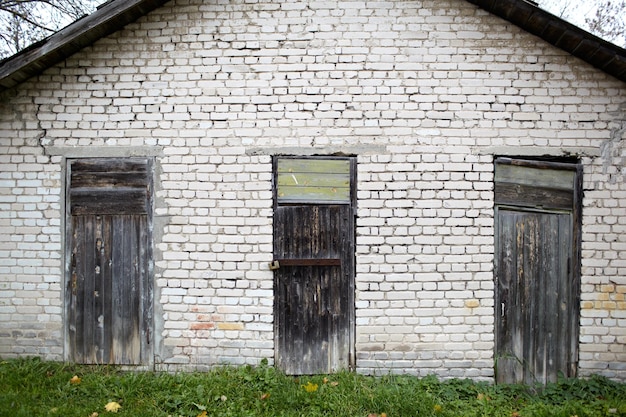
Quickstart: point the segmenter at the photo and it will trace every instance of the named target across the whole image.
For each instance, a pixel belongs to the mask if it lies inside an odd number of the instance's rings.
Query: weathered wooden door
[[[522,382],[528,384],[554,382],[559,376],[572,377],[576,374],[578,351],[579,301],[580,167],[576,164],[516,160],[501,158],[496,161],[495,186],[496,216],[495,220],[496,238],[495,268],[496,279],[496,378],[498,382]]]
[[[354,190],[355,160],[351,158],[291,158],[281,157],[275,159],[274,261],[272,267],[275,271],[275,320],[276,364],[288,374],[312,374],[327,373],[353,366],[354,324]]]
[[[78,363],[139,365],[148,363],[151,350],[152,292],[151,277],[151,161],[147,159],[95,159],[68,160],[68,278],[67,294],[68,308],[68,336],[70,360]]]

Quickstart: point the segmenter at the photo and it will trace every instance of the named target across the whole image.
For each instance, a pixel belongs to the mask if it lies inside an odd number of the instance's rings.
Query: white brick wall
[[[61,159],[45,156],[37,138],[40,133],[32,104],[15,96],[11,101],[1,105],[0,120],[0,254],[0,357],[19,355],[39,355],[48,359],[58,359],[63,353],[62,344],[63,336],[62,317],[63,309],[60,296],[62,278],[61,211]]]
[[[493,223],[493,155],[580,154],[584,168],[580,375],[599,373],[626,381],[626,184],[625,177],[626,85],[462,0],[362,2],[216,1],[176,0],[3,95],[0,106],[0,357],[33,354],[64,359],[63,295],[64,155],[138,154],[149,148],[156,154],[155,259],[155,364],[165,368],[202,368],[218,363],[254,363],[274,355],[272,274],[266,265],[272,258],[272,154],[354,154],[358,156],[358,190],[356,304],[357,370],[367,373],[399,372],[490,379],[493,375],[494,344]]]

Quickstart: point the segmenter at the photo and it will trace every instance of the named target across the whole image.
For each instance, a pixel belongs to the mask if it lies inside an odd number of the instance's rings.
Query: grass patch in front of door
[[[521,385],[495,385],[456,379],[441,381],[434,377],[389,376],[371,377],[348,372],[308,377],[287,376],[265,364],[255,367],[224,367],[205,373],[187,373],[125,372],[113,367],[67,365],[33,359],[0,361],[0,416],[52,416],[75,417],[132,416],[136,417],[283,416],[407,417],[420,416],[446,417],[457,416],[502,416],[506,417],[541,416],[626,416],[626,384],[614,382],[602,377],[563,380],[540,389]]]

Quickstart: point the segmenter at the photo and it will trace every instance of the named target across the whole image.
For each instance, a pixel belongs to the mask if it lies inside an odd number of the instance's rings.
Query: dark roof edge
[[[483,9],[512,23],[532,34],[604,71],[622,81],[626,82],[626,49],[604,40],[538,7],[534,2],[526,0],[467,0]]]
[[[76,21],[45,39],[36,43],[12,56],[0,61],[0,91],[8,89],[17,85],[38,74],[98,40],[120,29],[167,2],[169,0],[116,0],[103,4],[94,12]]]

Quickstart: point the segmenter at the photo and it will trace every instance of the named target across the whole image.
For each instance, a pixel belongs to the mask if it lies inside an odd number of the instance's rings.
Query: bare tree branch
[[[96,5],[103,0],[0,0],[0,39],[0,58],[13,54],[17,52],[30,44],[42,39],[94,10]]]
[[[619,46],[626,47],[626,0],[537,0],[540,7],[566,20],[578,25],[583,29]]]
[[[585,21],[590,30],[594,33],[607,40],[615,42],[624,46],[626,45],[626,19],[623,18],[626,13],[626,1],[623,0],[619,1],[609,1],[599,6],[596,10],[595,14],[586,18]]]

